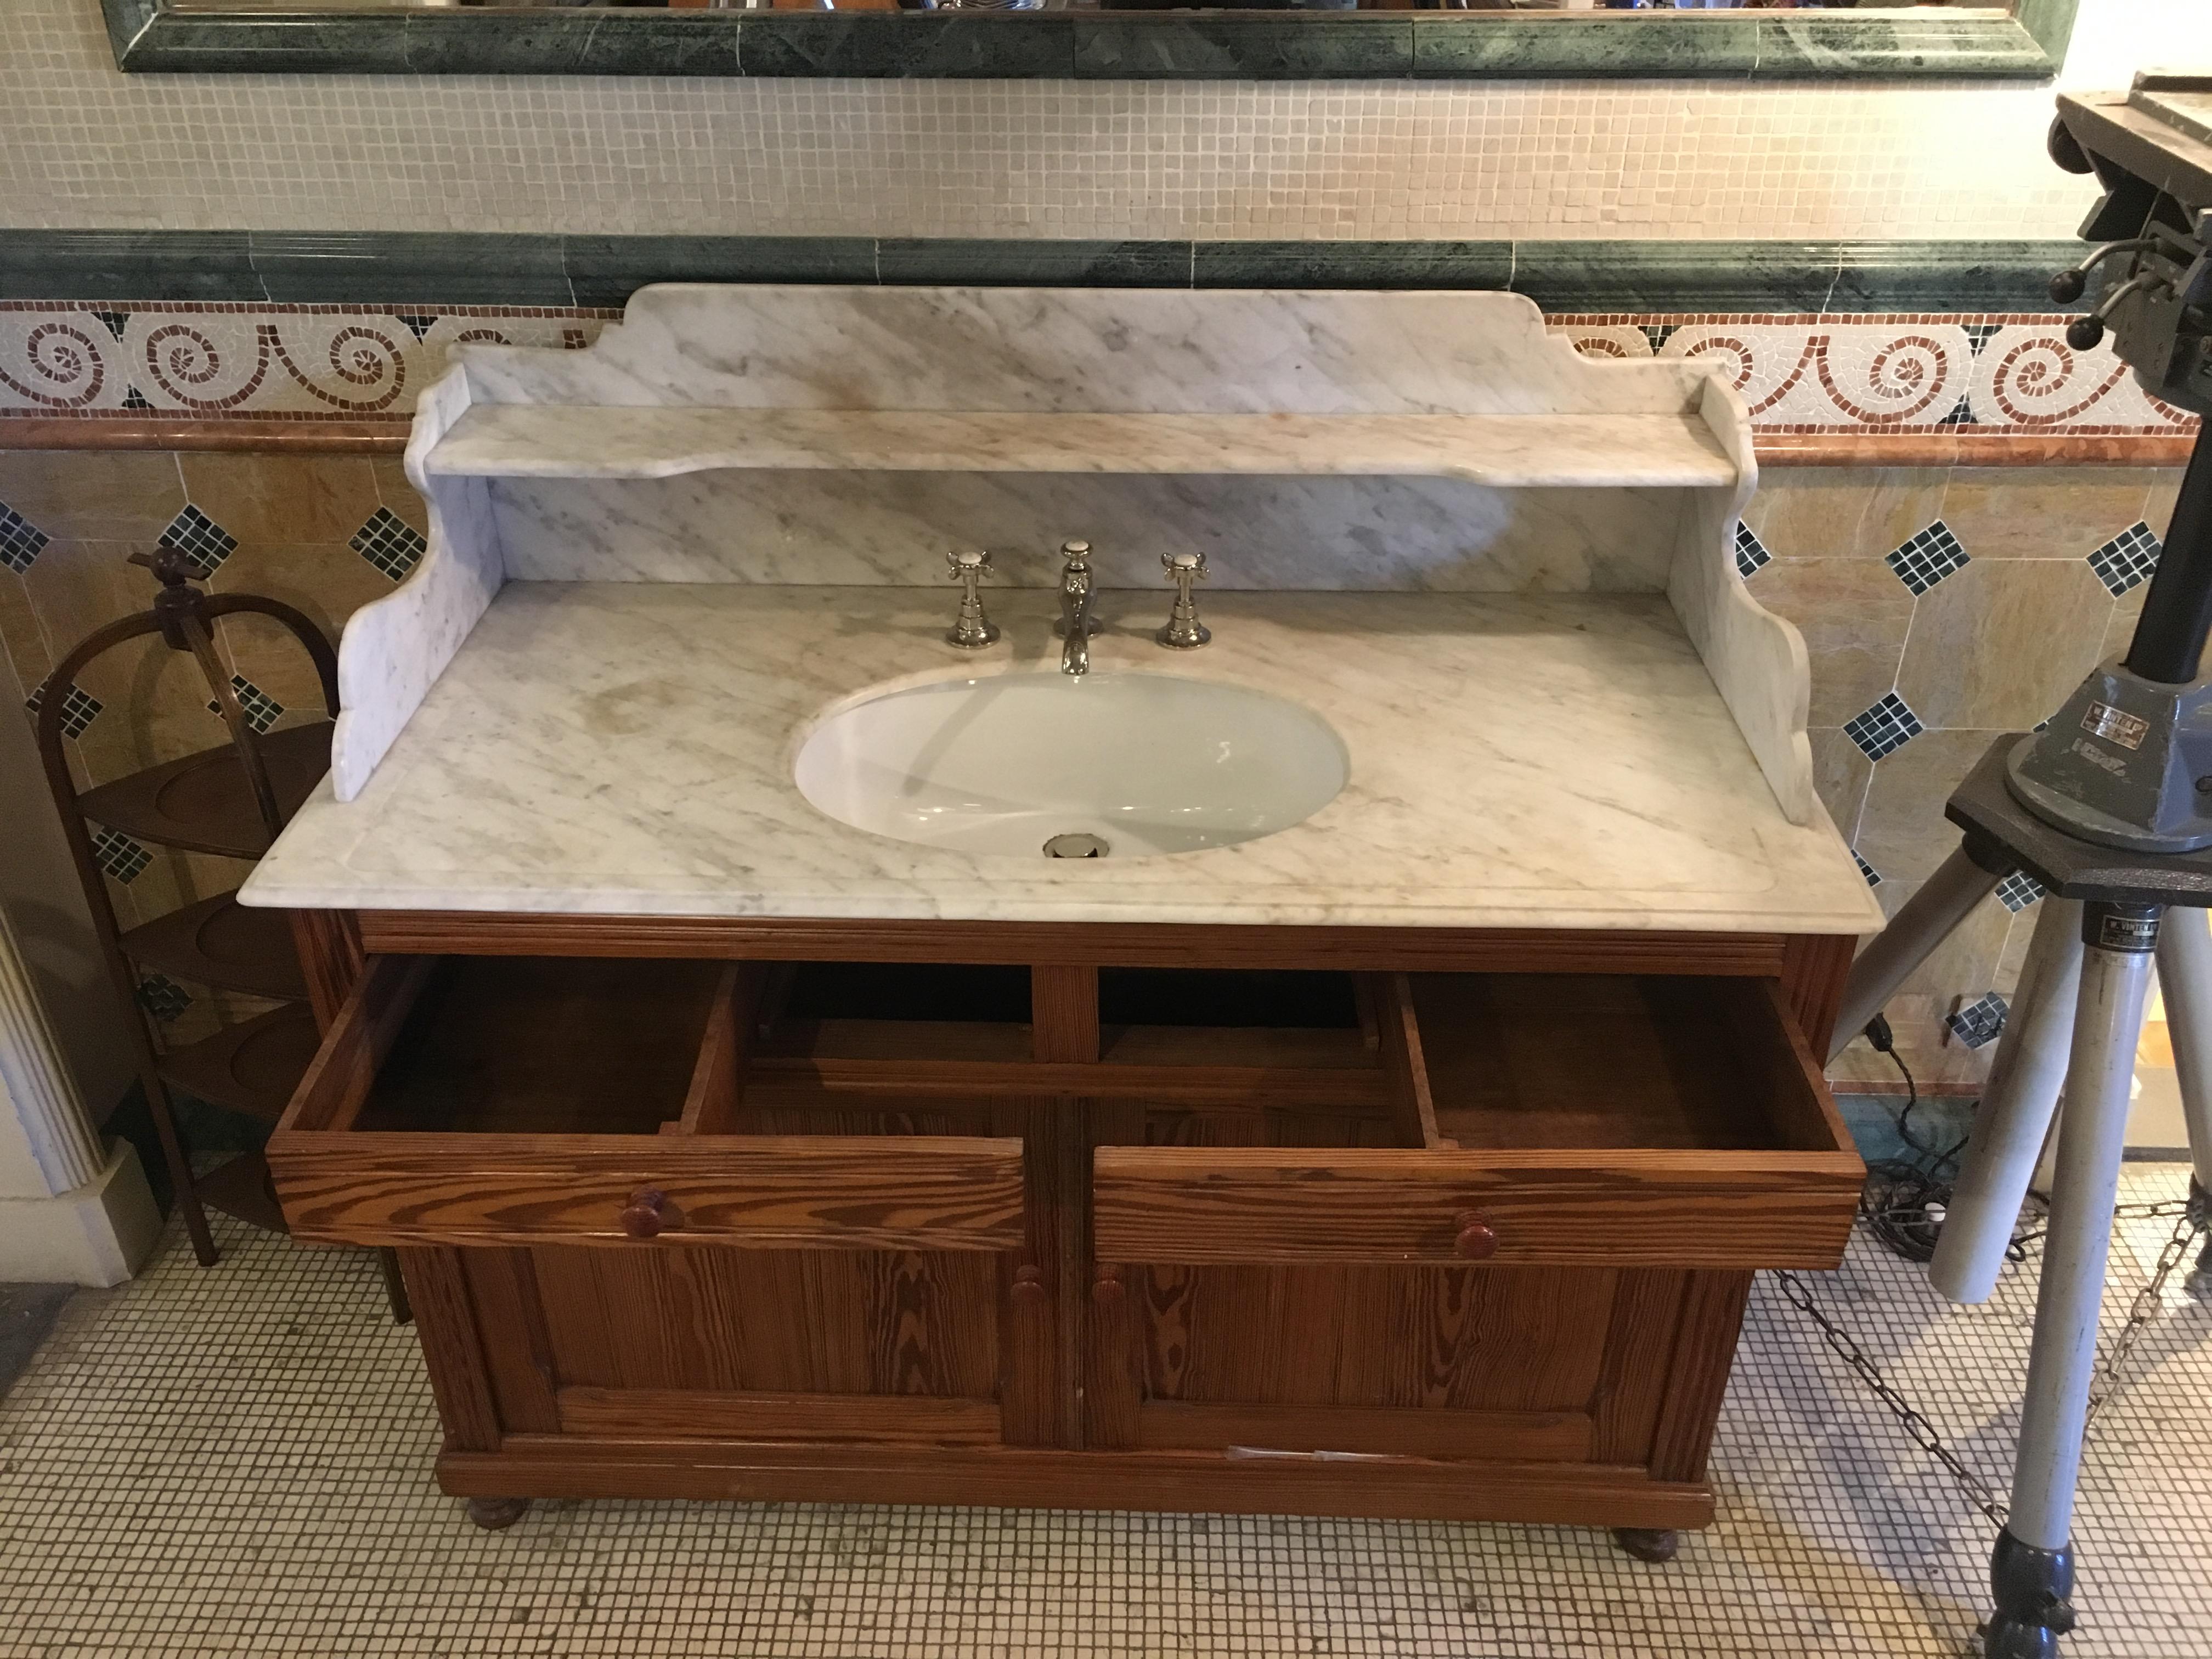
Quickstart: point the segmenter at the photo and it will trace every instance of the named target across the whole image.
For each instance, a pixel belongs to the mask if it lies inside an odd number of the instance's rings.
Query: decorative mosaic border
[[[1103,80],[1690,78],[1753,81],[1909,78],[2046,80],[2063,60],[2077,0],[2021,0],[2017,17],[1955,17],[1931,12],[1885,18],[1741,13],[1670,21],[1605,17],[1442,17],[1388,11],[1334,16],[1178,15],[1062,10],[1008,15],[960,11],[793,13],[544,10],[522,20],[447,9],[367,15],[286,14],[265,3],[165,10],[156,0],[103,0],[117,64],[127,72],[547,75]]]
[[[339,422],[404,426],[418,393],[441,373],[450,347],[470,340],[580,349],[620,313],[604,307],[258,306],[237,303],[0,301],[0,419]],[[2177,437],[2194,433],[2195,418],[2147,395],[2107,349],[2079,353],[2063,339],[2064,315],[2006,313],[1838,318],[1781,313],[1650,313],[1555,314],[1549,326],[1586,354],[1617,358],[1671,357],[1722,362],[1747,402],[1760,435],[1847,436],[1946,433],[1975,436]]]

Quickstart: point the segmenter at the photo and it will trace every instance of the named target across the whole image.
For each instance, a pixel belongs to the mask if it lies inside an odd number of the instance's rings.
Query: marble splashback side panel
[[[981,544],[994,555],[995,586],[1048,587],[1058,582],[1060,544],[1072,537],[1091,540],[1102,586],[1160,587],[1163,553],[1203,551],[1213,587],[1283,591],[1660,592],[1665,587],[1686,490],[1496,489],[1460,480],[1411,478],[712,471],[660,480],[495,479],[489,496],[509,580],[916,586],[946,580],[945,552]]]

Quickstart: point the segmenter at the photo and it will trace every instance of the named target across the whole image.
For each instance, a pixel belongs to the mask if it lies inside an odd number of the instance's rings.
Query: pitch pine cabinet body
[[[300,1238],[399,1248],[445,1432],[440,1482],[479,1501],[563,1495],[936,1502],[1495,1519],[1674,1529],[1711,1518],[1705,1458],[1754,1268],[1832,1267],[1841,1255],[1862,1172],[1817,1067],[1851,940],[1761,935],[705,921],[364,913],[311,919],[324,1046],[268,1150],[280,1199]]]

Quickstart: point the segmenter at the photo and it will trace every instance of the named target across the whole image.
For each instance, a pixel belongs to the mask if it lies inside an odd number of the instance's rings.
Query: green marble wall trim
[[[2063,60],[2077,0],[2024,0],[2019,18],[1946,18],[1935,13],[1887,18],[1756,14],[1661,22],[1628,18],[1460,18],[1401,12],[1323,15],[1054,13],[676,13],[620,10],[490,14],[450,10],[366,15],[163,10],[156,0],[102,0],[118,66],[129,72],[368,74],[648,75],[780,77],[1274,80],[1296,79],[1687,78],[1753,80],[1947,78],[2045,79]]]
[[[1549,312],[1783,313],[1787,313],[2051,312],[2048,278],[2080,256],[2076,241],[1442,240],[1320,241],[476,234],[454,233],[38,230],[0,230],[0,301],[237,301],[291,304],[619,307],[637,287],[664,281],[1018,284],[1048,286],[1456,288],[1524,292]]]

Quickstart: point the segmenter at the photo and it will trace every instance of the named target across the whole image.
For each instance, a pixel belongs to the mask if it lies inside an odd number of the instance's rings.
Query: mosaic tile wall
[[[1726,82],[1254,83],[823,81],[125,76],[116,70],[96,0],[6,0],[0,18],[0,222],[47,227],[447,229],[1073,236],[2061,236],[2071,234],[2090,193],[2044,159],[2049,88],[1968,83],[1731,85]],[[2212,59],[2212,9],[2199,0],[2084,0],[2067,79],[2118,85],[2145,58]]]
[[[421,311],[307,306],[0,301],[0,416],[133,418],[149,415],[407,422],[419,392],[443,371],[449,347],[468,340],[582,348],[619,312],[584,308],[446,307]],[[1772,434],[1894,433],[1955,428],[1988,434],[2172,435],[2193,430],[2195,419],[2144,394],[2108,347],[2077,353],[2063,337],[2066,318],[2051,313],[1837,316],[1655,313],[1555,314],[1549,326],[1586,353],[1619,358],[1658,356],[1720,362],[1745,398],[1757,428]]]
[[[1940,804],[1996,735],[2042,721],[2097,661],[2123,649],[2172,507],[2179,473],[2123,468],[1910,469],[1771,468],[1747,515],[1737,556],[1753,596],[1804,630],[1814,663],[1812,734],[1821,796],[1892,911],[1956,844]],[[61,652],[98,624],[146,605],[152,582],[126,556],[162,538],[193,552],[212,589],[260,591],[299,606],[334,635],[356,606],[390,591],[419,558],[425,521],[395,459],[193,453],[0,451],[0,635],[20,699],[39,684]],[[1970,1089],[1986,1069],[1992,1035],[2024,952],[2037,895],[2016,883],[1987,902],[1905,989],[1892,1011],[1908,1061],[1925,1085]],[[189,663],[154,642],[118,652],[82,678],[72,699],[72,758],[87,785],[222,740],[220,726]],[[125,924],[236,884],[235,866],[112,838],[102,850]],[[232,661],[247,702],[274,724],[313,717],[319,696],[307,663],[272,633],[242,634]],[[148,995],[189,1034],[242,1010],[192,987],[151,987]],[[1847,1055],[1838,1076],[1887,1086],[1896,1073],[1871,1052]]]

